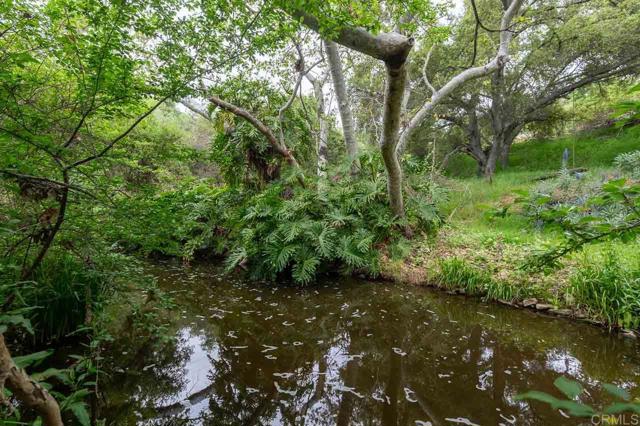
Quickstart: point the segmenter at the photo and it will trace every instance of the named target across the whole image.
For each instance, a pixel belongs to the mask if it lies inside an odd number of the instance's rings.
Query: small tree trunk
[[[331,74],[339,110],[346,147],[349,158],[353,161],[357,158],[358,152],[357,142],[355,136],[355,128],[349,100],[346,87],[341,61],[339,56],[337,44],[333,41],[325,40],[324,45]]]
[[[34,410],[42,417],[43,421],[46,426],[63,426],[61,415],[58,403],[48,392],[32,379],[22,370],[17,367],[13,361],[10,353],[5,343],[4,336],[0,333],[0,391],[5,385],[26,408]],[[2,395],[0,392],[0,399]]]
[[[388,176],[388,190],[391,208],[394,214],[399,217],[404,217],[404,206],[402,188],[402,170],[397,155],[397,147],[399,136],[399,131],[401,116],[401,108],[407,76],[405,63],[404,61],[399,64],[395,64],[388,62],[385,63],[387,75],[385,98],[383,139],[381,145],[381,149],[384,162]]]
[[[504,141],[501,145],[500,153],[499,158],[500,156],[500,164],[502,169],[506,169],[508,167],[508,163],[511,144]]]
[[[307,79],[312,83],[316,100],[316,114],[319,125],[319,129],[317,141],[317,175],[321,177],[326,177],[326,168],[327,164],[329,127],[326,118],[325,104],[323,88],[324,77],[313,77],[307,74]]]
[[[61,190],[59,197],[59,204],[56,221],[51,228],[46,238],[42,243],[39,251],[32,263],[28,266],[25,265],[21,273],[21,279],[26,280],[30,279],[37,268],[39,267],[51,246],[64,221],[68,202],[69,188],[69,176],[68,171],[63,170],[62,175],[65,186]]]

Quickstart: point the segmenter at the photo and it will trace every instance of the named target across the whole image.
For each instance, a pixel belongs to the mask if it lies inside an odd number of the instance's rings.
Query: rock
[[[568,309],[551,309],[550,312],[555,315],[562,316],[570,316],[573,314],[572,310]]]
[[[525,299],[522,301],[522,305],[525,307],[534,307],[537,305],[538,301],[536,298],[527,298],[529,299]]]
[[[467,294],[466,293],[465,289],[459,289],[458,292],[458,294],[465,295],[463,294]]]
[[[537,303],[535,306],[536,309],[540,311],[547,311],[553,308],[553,305],[549,304]]]
[[[497,299],[498,303],[509,306],[515,306],[513,302],[503,299]]]
[[[622,329],[621,332],[625,337],[636,338],[638,338],[638,336],[635,331],[624,329]]]

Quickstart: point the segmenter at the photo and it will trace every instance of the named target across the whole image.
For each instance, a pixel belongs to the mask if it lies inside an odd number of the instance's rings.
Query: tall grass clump
[[[492,300],[513,300],[519,296],[519,289],[512,284],[500,281],[494,280],[490,274],[475,267],[458,258],[451,258],[440,261],[440,271],[437,277],[437,281],[439,285],[450,290],[463,289],[466,293],[474,295],[483,295],[485,299]]]
[[[572,278],[568,292],[577,305],[587,310],[592,314],[605,321],[612,326],[637,329],[640,325],[640,269],[637,265],[632,269],[622,263],[617,255],[611,251],[606,251],[602,262],[584,262],[583,266]]]
[[[13,308],[18,309],[26,309],[24,315],[30,322],[33,329],[32,342],[37,344],[60,339],[85,326],[89,326],[94,313],[113,291],[113,273],[109,272],[121,270],[124,266],[113,259],[101,258],[88,263],[71,254],[55,249],[45,258],[43,262],[34,272],[32,279],[25,281],[18,280],[17,268],[12,268],[5,263],[3,268],[7,273],[0,283],[0,297],[6,301],[13,294]]]

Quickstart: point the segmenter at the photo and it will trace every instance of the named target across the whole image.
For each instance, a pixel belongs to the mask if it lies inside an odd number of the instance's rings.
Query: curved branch
[[[63,426],[59,405],[53,397],[45,389],[32,379],[22,370],[18,368],[12,359],[9,351],[5,343],[4,336],[0,333],[0,391],[6,386],[25,407],[35,410],[43,419],[45,426]]]

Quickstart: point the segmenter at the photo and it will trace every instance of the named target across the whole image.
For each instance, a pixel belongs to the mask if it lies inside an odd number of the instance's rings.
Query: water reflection
[[[110,424],[243,425],[532,425],[577,424],[544,405],[515,401],[516,394],[532,389],[554,392],[552,383],[559,373],[571,376],[585,383],[595,401],[605,397],[593,387],[600,381],[620,383],[636,395],[640,360],[635,342],[609,336],[595,328],[483,303],[479,300],[448,296],[423,289],[349,280],[303,289],[253,285],[223,278],[215,269],[203,267],[187,270],[165,265],[154,269],[165,289],[179,290],[175,296],[182,313],[172,326],[178,339],[155,352],[118,353],[107,392],[108,408],[105,412]]]

